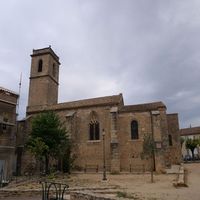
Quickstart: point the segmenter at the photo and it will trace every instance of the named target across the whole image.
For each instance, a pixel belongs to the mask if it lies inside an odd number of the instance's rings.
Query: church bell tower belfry
[[[57,104],[58,99],[59,71],[59,64],[60,66],[59,58],[51,48],[50,45],[49,47],[41,49],[33,50],[33,52],[31,56],[32,57],[31,66],[30,78],[29,91],[28,104],[28,108],[40,106],[50,105]]]

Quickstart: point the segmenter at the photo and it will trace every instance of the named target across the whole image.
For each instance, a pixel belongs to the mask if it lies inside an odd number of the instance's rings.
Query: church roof
[[[123,99],[122,94],[118,94],[120,95],[116,95],[110,96],[100,97],[88,99],[74,101],[70,102],[60,103],[54,106],[56,108],[54,109],[71,108],[87,107],[89,106],[99,106],[112,105],[116,105],[120,104]]]
[[[133,112],[138,111],[146,111],[157,110],[159,108],[166,108],[165,104],[162,102],[153,102],[151,103],[147,103],[141,104],[131,105],[123,106],[120,110],[120,112],[128,112],[135,111]]]
[[[180,129],[180,134],[181,136],[194,135],[200,135],[200,127],[190,127],[192,128],[188,128]]]
[[[41,106],[28,107],[28,112],[38,112],[44,110],[57,110],[70,109],[74,109],[87,107],[102,106],[106,106],[121,105],[119,104],[123,105],[123,98],[122,94],[118,94],[120,95],[116,95],[110,96],[100,97],[88,99],[74,101],[70,102],[66,102],[53,105],[45,106],[47,107]]]

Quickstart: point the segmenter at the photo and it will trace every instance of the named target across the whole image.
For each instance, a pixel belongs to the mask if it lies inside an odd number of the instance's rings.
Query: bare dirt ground
[[[177,175],[173,174],[160,174],[154,176],[154,183],[150,183],[150,174],[139,175],[133,174],[107,175],[107,181],[102,181],[102,174],[74,174],[69,177],[63,176],[56,179],[56,181],[60,181],[68,184],[72,188],[111,188],[115,187],[115,189],[110,189],[115,192],[120,191],[126,193],[130,196],[135,197],[132,199],[143,200],[190,200],[188,199],[196,200],[200,200],[200,163],[194,163],[192,164],[186,164],[184,165],[188,172],[187,181],[188,187],[182,187],[176,188],[173,186],[173,182],[176,178]],[[16,189],[20,190],[29,189],[38,189],[42,186],[37,182],[31,181],[33,182],[26,182],[19,184],[12,184],[6,189]],[[38,196],[26,197],[19,196],[17,197],[13,197],[3,198],[6,200],[21,200],[25,199],[30,200],[37,200],[42,198]],[[116,196],[116,194],[107,194],[105,189],[105,195],[112,197]]]

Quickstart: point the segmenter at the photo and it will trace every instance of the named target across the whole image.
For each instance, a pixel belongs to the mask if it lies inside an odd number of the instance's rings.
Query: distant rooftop
[[[16,92],[13,91],[0,86],[0,91],[3,91],[14,95],[19,96]]]
[[[180,134],[181,136],[194,135],[200,135],[200,127],[190,127],[192,128],[188,128],[180,129]]]

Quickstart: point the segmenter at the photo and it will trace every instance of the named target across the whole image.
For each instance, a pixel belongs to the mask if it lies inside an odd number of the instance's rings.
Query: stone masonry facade
[[[70,102],[58,103],[59,64],[60,66],[59,58],[49,46],[48,48],[33,50],[31,67],[29,91],[29,97],[27,109],[27,118],[21,124],[21,126],[30,127],[30,122],[32,117],[42,112],[51,110],[58,114],[60,118],[65,124],[69,134],[73,141],[75,147],[73,151],[76,156],[75,164],[75,168],[79,170],[83,170],[87,168],[97,167],[101,171],[103,167],[102,163],[103,159],[103,147],[102,132],[105,131],[105,142],[106,164],[106,169],[113,173],[118,173],[124,171],[129,172],[150,170],[150,161],[141,157],[144,134],[152,134],[157,149],[154,156],[155,171],[161,171],[168,165],[180,163],[181,154],[179,136],[178,132],[179,128],[177,114],[166,114],[167,109],[165,104],[161,102],[157,102],[135,105],[124,105],[123,95],[121,94],[110,96],[87,99]],[[25,131],[22,138],[26,138],[29,131]],[[22,157],[20,165],[25,165]]]

